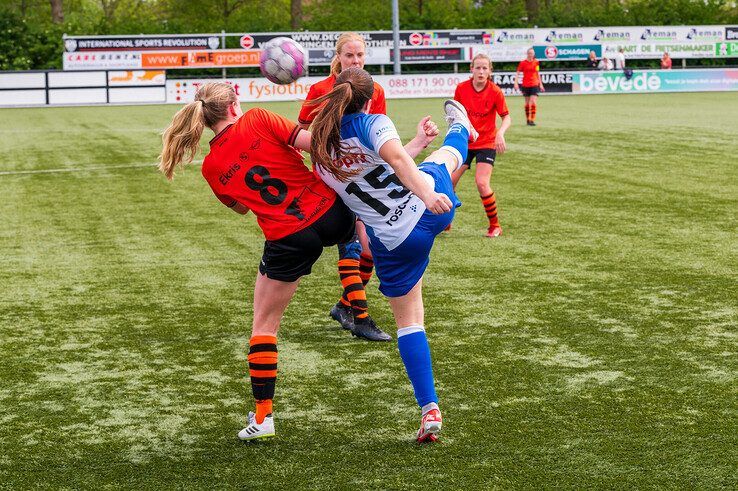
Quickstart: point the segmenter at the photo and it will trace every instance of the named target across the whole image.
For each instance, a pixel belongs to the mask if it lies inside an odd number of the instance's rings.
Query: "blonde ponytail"
[[[162,134],[163,147],[159,160],[158,168],[169,180],[173,179],[177,165],[190,163],[199,151],[199,143],[205,126],[212,128],[218,123],[228,117],[228,106],[238,100],[234,88],[229,84],[222,82],[211,82],[200,87],[196,93],[194,102],[188,103],[174,115],[171,123]]]
[[[203,118],[203,103],[200,99],[186,105],[175,114],[170,125],[164,132],[162,136],[163,144],[163,149],[159,159],[159,169],[169,180],[173,180],[175,168],[181,163],[187,164],[192,162],[199,149],[199,143],[205,126]]]

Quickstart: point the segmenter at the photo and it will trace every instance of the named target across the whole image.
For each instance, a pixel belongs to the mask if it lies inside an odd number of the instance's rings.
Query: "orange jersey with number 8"
[[[248,111],[234,123],[222,131],[210,141],[210,151],[203,161],[202,173],[216,196],[225,206],[232,207],[239,203],[253,211],[267,240],[277,240],[307,227],[325,213],[336,200],[336,193],[305,166],[301,153],[292,146],[300,130],[296,124],[281,116],[259,108]]]

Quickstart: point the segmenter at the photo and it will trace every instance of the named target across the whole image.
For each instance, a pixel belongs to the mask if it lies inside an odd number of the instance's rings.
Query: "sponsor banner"
[[[65,53],[63,56],[63,70],[93,70],[116,69],[120,70],[137,69],[142,69],[140,52],[86,52],[82,53]]]
[[[725,36],[724,40],[729,41],[738,41],[738,27],[726,27],[725,30]]]
[[[629,93],[664,92],[730,91],[738,91],[738,69],[718,69],[716,70],[673,70],[635,71],[631,79],[627,79],[622,72],[581,72],[573,74],[573,93],[580,94]]]
[[[77,37],[63,37],[65,52],[112,51],[181,50],[187,50],[216,49],[220,48],[220,37],[212,35],[199,35],[165,36],[111,36]]]
[[[330,65],[335,53],[334,49],[325,48],[325,49],[308,49],[309,65],[314,66],[325,66]],[[390,48],[367,48],[365,54],[365,63],[369,65],[391,64],[392,62],[390,58]]]
[[[165,84],[166,80],[166,72],[163,70],[130,70],[128,71],[112,71],[108,72],[108,85],[112,87],[125,86],[161,86]]]
[[[374,80],[382,86],[388,99],[414,98],[453,97],[456,86],[469,78],[469,74],[418,74],[416,75],[396,75],[373,76]],[[224,80],[233,86],[241,102],[289,101],[305,100],[311,85],[321,80],[325,77],[304,77],[288,85],[276,85],[263,78],[234,78]],[[213,80],[201,79],[199,80],[167,80],[166,85],[167,103],[186,103],[192,101],[199,86]],[[547,93],[571,93],[573,84],[572,72],[540,72]],[[494,73],[493,82],[500,86],[506,95],[519,95],[513,90],[515,73]]]
[[[458,47],[439,48],[425,47],[417,48],[401,48],[400,53],[400,62],[405,63],[447,62],[455,62],[467,60],[464,52],[464,48]],[[394,61],[394,50],[390,49],[389,54],[390,63]]]
[[[478,44],[491,44],[494,37],[494,31],[468,30],[443,30],[441,31],[400,31],[400,46],[454,46]],[[307,49],[334,49],[336,41],[343,32],[300,32],[288,33],[247,33],[239,35],[241,46],[245,48],[261,48],[267,42],[276,37],[290,37]],[[368,48],[393,47],[393,33],[389,31],[366,31],[358,33],[363,37]]]
[[[527,50],[532,46],[525,44],[504,44],[496,43],[491,45],[485,45],[469,46],[467,49],[468,59],[471,60],[477,54],[482,52],[490,56],[493,62],[515,61],[519,61],[525,58]]]
[[[603,45],[603,55],[610,58],[617,53],[620,48],[623,48],[626,59],[654,59],[659,58],[667,51],[672,59],[685,58],[715,58],[715,43],[676,43],[657,43],[627,44],[615,44]]]
[[[720,57],[738,57],[738,41],[736,42],[728,42],[716,43],[715,48],[715,56]]]
[[[597,57],[600,58],[602,54],[602,46],[598,44],[574,44],[572,45],[558,45],[534,46],[535,54],[537,58],[547,60],[586,60],[589,56],[590,52],[594,51]]]
[[[292,101],[305,99],[311,85],[323,79],[325,77],[303,77],[288,85],[277,85],[264,78],[237,78],[217,79],[233,85],[240,102]],[[166,83],[166,102],[171,103],[185,103],[192,102],[198,88],[205,83],[215,81],[211,79],[195,79],[173,80],[169,79]]]
[[[186,68],[208,68],[259,66],[259,50],[208,50],[206,51],[171,52],[147,52],[141,53],[141,68],[171,69]]]

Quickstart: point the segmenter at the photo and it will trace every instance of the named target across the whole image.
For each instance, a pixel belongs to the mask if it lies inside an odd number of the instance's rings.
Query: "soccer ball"
[[[300,77],[306,74],[308,62],[308,58],[306,50],[299,44],[290,38],[286,37],[278,37],[269,41],[264,45],[260,55],[260,70],[263,75],[272,82],[276,84],[288,84],[293,82]]]

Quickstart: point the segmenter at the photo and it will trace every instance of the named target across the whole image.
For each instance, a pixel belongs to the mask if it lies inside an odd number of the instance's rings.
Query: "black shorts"
[[[270,241],[265,241],[263,254],[259,267],[259,272],[274,280],[289,282],[295,281],[302,276],[310,274],[312,266],[319,258],[324,248],[349,241],[355,232],[356,215],[337,197],[336,202],[321,217],[308,227],[278,240]]]
[[[527,87],[522,86],[521,89],[523,96],[527,97],[538,96],[541,89],[537,86]]]
[[[464,163],[462,164],[471,168],[472,164],[472,160],[476,159],[477,164],[482,163],[488,164],[494,166],[496,157],[496,149],[478,149],[476,150],[469,150],[467,157]]]

